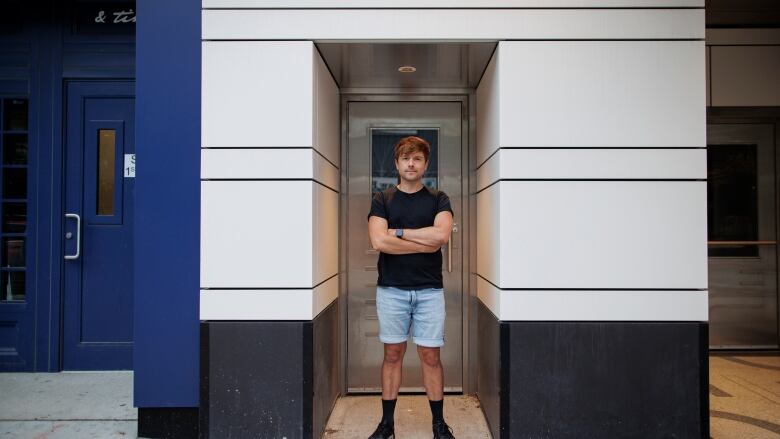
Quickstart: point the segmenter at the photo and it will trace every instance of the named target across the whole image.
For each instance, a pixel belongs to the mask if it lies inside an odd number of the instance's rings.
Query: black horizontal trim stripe
[[[498,152],[501,150],[691,150],[702,149],[706,150],[707,146],[695,147],[651,147],[647,146],[637,147],[614,147],[592,146],[584,146],[552,147],[521,147],[516,146],[512,147],[499,147],[495,150],[482,162],[474,170],[478,170],[494,156]]]
[[[686,288],[502,288],[498,286],[478,273],[473,273],[478,277],[489,283],[489,284],[498,289],[504,291],[699,291],[704,292],[709,290],[704,289]]]
[[[309,178],[211,178],[209,179],[201,179],[202,182],[209,181],[311,181],[320,185],[336,193],[340,193],[339,191],[317,180]]]
[[[337,273],[318,283],[312,287],[201,287],[200,290],[225,290],[234,291],[257,290],[313,290],[331,280],[339,275],[339,273]]]
[[[326,157],[318,150],[316,148],[312,148],[315,153],[316,153],[335,168],[337,169],[335,170],[340,170],[339,166],[338,166],[332,162]]]
[[[706,182],[708,179],[530,179],[508,178],[496,180],[483,188],[475,192],[476,195],[483,191],[502,181],[543,181],[550,182],[554,181],[593,182],[600,181],[623,182],[701,182]]]

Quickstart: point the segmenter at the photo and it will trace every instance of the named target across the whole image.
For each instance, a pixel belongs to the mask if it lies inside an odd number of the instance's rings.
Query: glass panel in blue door
[[[27,149],[28,139],[27,134],[21,133],[8,133],[3,135],[3,165],[27,165]]]
[[[9,302],[12,301],[24,301],[26,297],[25,289],[26,283],[25,281],[26,271],[4,271],[0,272],[0,300]]]
[[[5,99],[3,103],[3,131],[26,131],[28,128],[28,99],[16,98],[18,99]]]
[[[398,184],[398,173],[395,166],[394,147],[399,140],[408,136],[417,136],[427,141],[431,146],[431,151],[428,167],[423,177],[423,184],[432,189],[438,189],[438,144],[439,132],[437,128],[371,128],[371,192],[375,193]]]
[[[26,210],[26,203],[22,202],[7,202],[2,204],[2,233],[24,233],[26,230],[27,217]]]
[[[114,215],[114,196],[116,157],[116,130],[110,129],[102,129],[98,131],[98,163],[97,204],[97,215]]]

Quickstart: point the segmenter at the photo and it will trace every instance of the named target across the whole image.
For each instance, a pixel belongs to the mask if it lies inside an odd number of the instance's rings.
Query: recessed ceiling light
[[[402,73],[412,73],[417,71],[416,67],[406,65],[408,66],[402,66],[398,68],[398,71]]]

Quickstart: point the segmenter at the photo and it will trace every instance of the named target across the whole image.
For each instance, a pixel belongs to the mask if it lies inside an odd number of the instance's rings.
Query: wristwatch
[[[397,237],[403,240],[403,229],[399,228],[395,231],[396,238]]]

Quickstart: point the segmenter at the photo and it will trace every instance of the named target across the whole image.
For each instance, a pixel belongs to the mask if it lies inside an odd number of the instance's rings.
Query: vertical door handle
[[[68,213],[64,215],[67,218],[72,218],[76,219],[76,253],[73,255],[65,255],[64,258],[66,260],[74,260],[79,258],[80,254],[81,229],[81,220],[79,215],[72,213]]]
[[[452,247],[453,233],[457,232],[458,230],[457,223],[453,223],[452,229],[450,235],[448,242],[448,272],[451,273],[452,271]]]

